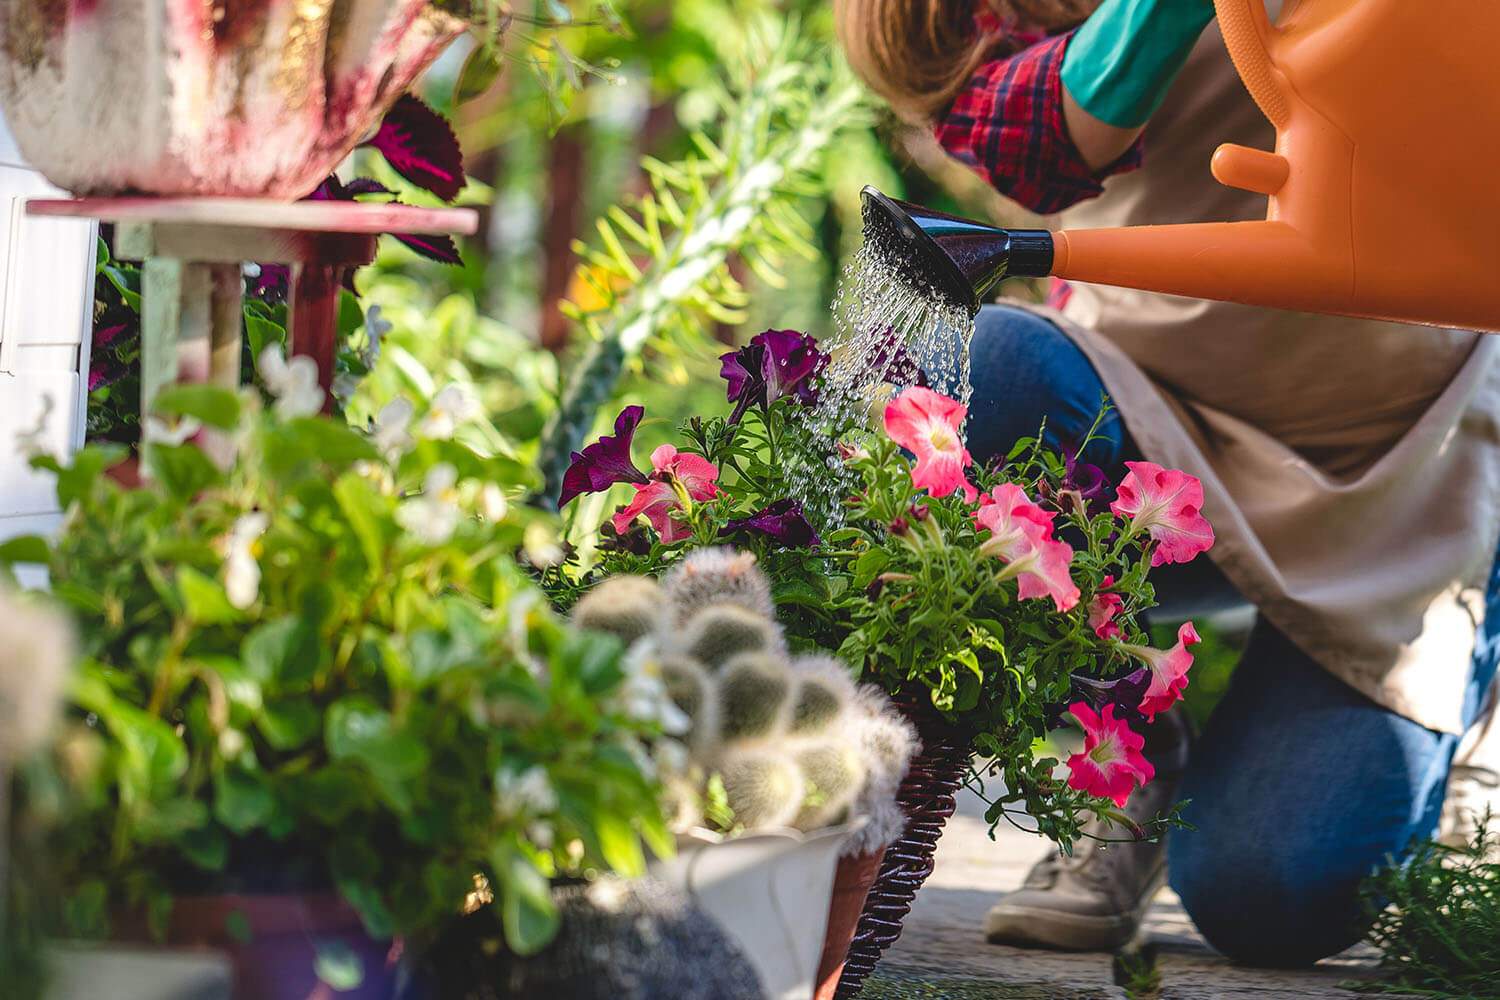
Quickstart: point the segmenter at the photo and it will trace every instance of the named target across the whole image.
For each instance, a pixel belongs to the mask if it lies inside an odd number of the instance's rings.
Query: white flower
[[[627,652],[624,662],[626,677],[617,694],[622,711],[636,721],[655,723],[668,735],[681,735],[691,728],[691,720],[670,698],[666,687],[657,650],[651,642],[638,642]]]
[[[382,338],[392,329],[393,324],[382,317],[380,306],[371,304],[365,312],[364,326],[367,342],[360,352],[361,359],[367,368],[372,368],[379,358]]]
[[[496,523],[504,519],[508,510],[508,504],[504,495],[498,486],[493,483],[487,483],[481,490],[479,496],[479,510],[483,517],[491,523]]]
[[[518,774],[513,770],[503,767],[496,771],[494,781],[497,803],[503,814],[512,816],[521,814],[540,815],[554,812],[560,803],[543,767],[533,766]]]
[[[450,383],[435,396],[427,413],[418,428],[418,435],[429,439],[444,440],[452,438],[458,426],[476,419],[483,413],[478,401],[466,388],[456,383]]]
[[[182,445],[202,430],[202,423],[195,418],[184,416],[171,425],[153,414],[144,418],[142,425],[142,438],[143,442],[174,446]]]
[[[527,526],[523,535],[522,550],[526,559],[534,568],[545,569],[558,565],[565,559],[565,553],[553,528],[539,521],[535,521]]]
[[[254,554],[254,545],[269,526],[269,518],[265,513],[257,511],[242,515],[231,528],[226,545],[227,552],[224,567],[224,588],[230,604],[242,610],[251,606],[258,595],[261,573]]]
[[[402,528],[426,545],[441,545],[450,539],[464,515],[458,503],[456,490],[457,472],[452,465],[442,463],[432,467],[425,476],[422,494],[403,500],[395,516]]]
[[[275,410],[284,419],[315,415],[322,409],[324,393],[318,382],[317,364],[311,358],[299,355],[287,362],[280,347],[274,344],[266,347],[258,361],[258,371],[266,387],[276,399]]]
[[[29,429],[17,432],[15,436],[16,446],[21,453],[28,456],[40,455],[46,453],[46,443],[47,427],[56,404],[53,396],[49,393],[44,393],[41,398],[41,411],[34,425]]]
[[[393,458],[405,453],[413,445],[413,440],[408,430],[413,413],[413,406],[409,399],[398,397],[385,405],[374,419],[373,441],[377,448],[388,458]]]
[[[346,403],[353,397],[361,382],[361,377],[351,373],[345,372],[337,375],[332,379],[331,389],[333,396],[342,404]]]
[[[75,641],[71,625],[63,615],[0,584],[0,772],[9,764],[39,749],[50,733],[74,659]]]

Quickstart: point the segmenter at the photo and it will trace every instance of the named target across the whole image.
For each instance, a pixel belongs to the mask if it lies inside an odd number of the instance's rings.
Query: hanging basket
[[[917,893],[934,869],[934,851],[945,825],[956,809],[956,794],[967,774],[971,754],[969,737],[945,722],[919,700],[897,700],[897,706],[917,727],[923,748],[914,756],[898,792],[898,802],[909,821],[902,836],[887,848],[866,900],[834,997],[838,1000],[855,997],[885,951],[900,937],[902,926]]]
[[[395,100],[466,26],[427,0],[95,0],[62,4],[55,0],[8,0],[0,8],[0,106],[23,156],[52,183],[77,195],[225,196],[294,200],[312,191],[358,143],[366,139]]]

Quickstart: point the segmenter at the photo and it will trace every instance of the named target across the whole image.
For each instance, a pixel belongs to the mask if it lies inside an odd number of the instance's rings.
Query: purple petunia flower
[[[903,388],[913,386],[931,388],[925,371],[897,337],[893,329],[888,328],[883,339],[877,346],[869,368],[880,372],[880,381]]]
[[[788,548],[816,547],[821,543],[815,529],[807,519],[800,502],[789,498],[777,501],[755,514],[728,522],[720,532],[721,536],[744,532],[762,534]]]
[[[1095,502],[1105,499],[1104,495],[1109,483],[1102,469],[1095,465],[1079,462],[1079,450],[1066,446],[1062,449],[1065,465],[1063,488],[1078,492],[1086,502],[1093,506]]]
[[[795,395],[803,405],[813,405],[817,398],[815,379],[827,365],[830,356],[818,350],[815,337],[792,330],[768,330],[753,337],[747,346],[721,356],[721,375],[727,383],[727,399],[737,405],[728,422],[735,425],[750,405],[767,406],[782,398]]]
[[[1116,705],[1116,717],[1143,724],[1147,721],[1140,709],[1141,702],[1152,682],[1150,669],[1142,668],[1126,675],[1106,681],[1075,674],[1071,678],[1076,689],[1098,710],[1102,711],[1106,705]]]
[[[631,457],[631,447],[634,433],[643,416],[643,406],[633,405],[625,407],[616,418],[614,436],[604,436],[580,452],[572,452],[572,461],[565,474],[559,498],[559,508],[581,494],[599,492],[619,482],[646,484],[650,479],[635,466]]]

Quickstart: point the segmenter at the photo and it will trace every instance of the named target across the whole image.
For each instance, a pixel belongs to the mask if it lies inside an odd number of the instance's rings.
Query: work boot
[[[1101,843],[1086,836],[1075,843],[1073,856],[1062,855],[1055,849],[1034,866],[1019,889],[1004,896],[986,915],[984,931],[990,943],[1084,951],[1113,951],[1129,942],[1135,935],[1152,900],[1166,880],[1166,836],[1153,841]],[[1160,718],[1153,728],[1159,731],[1166,725],[1175,725],[1173,736],[1178,745],[1153,754],[1149,745],[1146,754],[1158,768],[1156,778],[1144,788],[1135,790],[1123,811],[1142,824],[1166,811],[1176,802],[1189,743],[1185,721],[1169,722],[1178,711]],[[1128,840],[1130,832],[1093,818],[1084,826],[1085,834],[1109,841]]]

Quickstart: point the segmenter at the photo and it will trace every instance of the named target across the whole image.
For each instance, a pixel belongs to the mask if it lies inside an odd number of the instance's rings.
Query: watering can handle
[[[1275,78],[1269,47],[1276,31],[1267,14],[1263,0],[1215,0],[1215,6],[1222,35],[1235,66],[1249,92],[1268,120],[1280,130],[1286,126],[1290,117],[1290,107]]]

